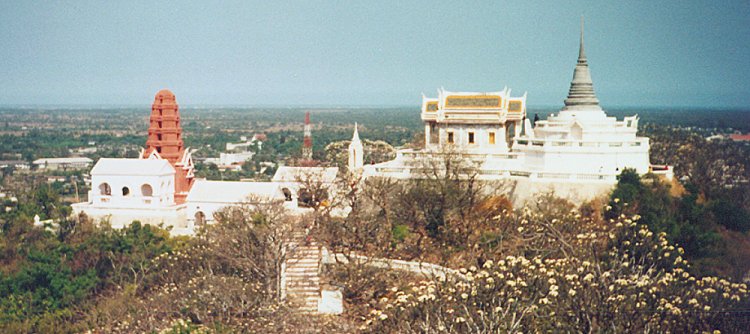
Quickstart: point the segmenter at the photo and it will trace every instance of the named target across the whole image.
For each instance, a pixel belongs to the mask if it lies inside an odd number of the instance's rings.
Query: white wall
[[[148,208],[165,207],[174,205],[174,175],[172,174],[157,176],[135,176],[113,175],[92,175],[92,189],[89,193],[89,200],[93,205],[101,207],[138,208]],[[101,194],[100,187],[104,182],[110,185],[112,195],[108,196]],[[145,183],[152,187],[152,196],[142,196],[142,187]],[[126,186],[129,190],[129,194],[124,196],[122,190]]]
[[[461,149],[474,150],[483,150],[497,152],[503,152],[508,150],[508,145],[505,139],[505,129],[501,124],[493,125],[471,125],[449,124],[438,124],[440,147],[448,145],[448,133],[453,131],[454,146]],[[489,141],[490,132],[495,132],[495,143],[491,145]],[[474,132],[474,144],[469,144],[469,133]]]

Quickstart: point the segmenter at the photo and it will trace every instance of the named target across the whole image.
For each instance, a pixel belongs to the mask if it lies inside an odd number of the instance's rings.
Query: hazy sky
[[[490,91],[510,87],[516,95],[528,91],[531,105],[560,105],[567,92],[578,51],[579,21],[582,14],[586,16],[586,49],[597,93],[604,106],[635,106],[750,107],[750,1],[552,1],[546,2],[510,1],[253,1],[191,2],[115,1],[32,1],[0,0],[0,104],[150,104],[158,89],[171,88],[182,105],[214,104],[228,105],[419,105],[422,92],[432,96],[440,86],[449,90]]]

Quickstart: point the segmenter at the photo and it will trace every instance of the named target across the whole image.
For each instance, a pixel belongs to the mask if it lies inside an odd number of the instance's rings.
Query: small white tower
[[[348,148],[348,169],[351,171],[359,170],[363,168],[364,162],[363,158],[364,154],[363,146],[358,134],[357,124],[355,122],[355,127],[352,139],[350,144]]]

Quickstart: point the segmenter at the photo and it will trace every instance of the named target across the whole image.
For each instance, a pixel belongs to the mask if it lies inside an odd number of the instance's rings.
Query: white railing
[[[526,146],[539,146],[543,147],[547,146],[564,147],[638,147],[643,146],[646,141],[645,140],[625,141],[588,141],[572,140],[550,139],[546,140],[540,139],[516,139],[513,145]]]
[[[341,253],[330,254],[326,248],[323,248],[323,255],[322,262],[325,264],[348,264],[352,260],[365,265],[377,268],[385,269],[400,270],[423,275],[429,278],[457,278],[462,280],[466,280],[466,276],[457,270],[426,262],[419,262],[382,258],[376,258],[353,254],[348,256]]]

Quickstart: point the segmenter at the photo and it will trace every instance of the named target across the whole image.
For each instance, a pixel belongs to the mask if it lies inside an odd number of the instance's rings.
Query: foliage
[[[560,242],[547,249],[560,251],[534,251],[525,255],[509,255],[484,262],[481,267],[471,266],[456,277],[393,288],[369,314],[363,330],[368,332],[431,333],[544,332],[687,332],[719,330],[723,332],[740,332],[746,328],[733,311],[747,308],[747,286],[712,277],[697,278],[689,274],[687,263],[682,257],[683,250],[668,243],[664,233],[654,234],[644,225],[636,223],[638,216],[627,218],[621,215],[592,232],[584,228],[566,230],[566,226],[582,218],[571,215],[553,219],[553,227],[559,232]],[[543,231],[549,228],[544,218],[524,213],[529,218],[523,230]]]
[[[726,256],[727,249],[719,230],[724,227],[743,232],[748,228],[750,217],[746,210],[733,201],[723,198],[705,202],[696,186],[688,186],[682,194],[677,196],[673,195],[669,185],[657,178],[648,175],[643,179],[633,170],[626,168],[618,178],[618,182],[610,198],[609,204],[613,209],[606,214],[606,218],[614,218],[622,214],[638,214],[642,217],[642,222],[655,232],[664,232],[669,240],[682,246],[686,251],[686,257],[695,263],[697,272],[708,274],[720,273],[726,275],[735,274],[734,268],[748,268],[744,260]],[[740,261],[727,268],[724,264]]]
[[[72,312],[99,291],[128,284],[137,284],[145,272],[149,260],[173,249],[174,244],[167,239],[165,231],[149,226],[142,226],[137,222],[121,230],[94,227],[91,222],[83,219],[65,236],[35,228],[26,231],[19,235],[3,234],[4,242],[17,242],[18,248],[12,259],[5,259],[10,265],[4,266],[0,278],[0,315],[0,328],[10,328],[23,324],[35,332],[51,319],[67,313],[60,321],[70,322],[73,316]],[[17,238],[25,239],[22,244]]]

